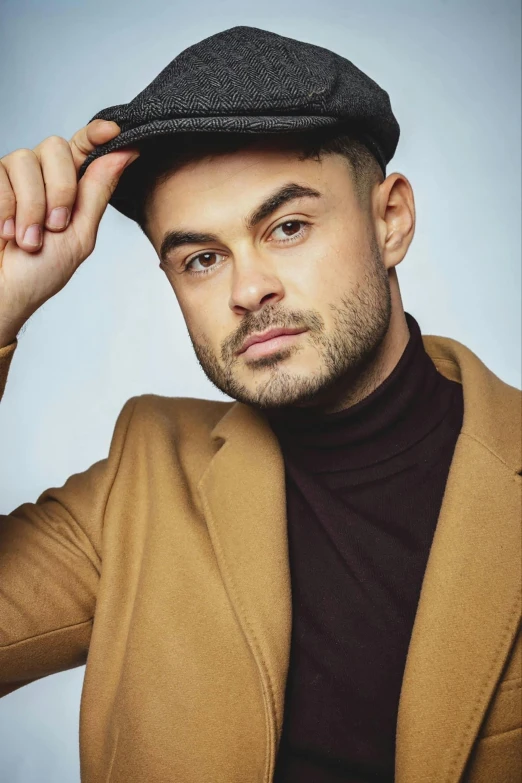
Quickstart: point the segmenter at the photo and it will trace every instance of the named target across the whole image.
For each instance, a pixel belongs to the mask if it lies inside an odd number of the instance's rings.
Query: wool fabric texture
[[[384,172],[397,147],[400,129],[391,107],[388,93],[347,59],[325,48],[254,27],[236,26],[213,35],[187,48],[177,56],[132,101],[103,109],[92,118],[115,121],[122,130],[116,138],[97,147],[86,159],[80,171],[80,178],[93,160],[105,154],[126,147],[138,147],[145,140],[188,132],[261,133],[299,132],[338,126],[357,137],[374,155]],[[121,177],[110,203],[122,213],[134,219],[133,198],[133,173],[138,169],[132,163]]]
[[[49,487],[36,499],[0,516],[0,697],[48,675],[86,663],[80,718],[80,767],[82,783],[254,783],[271,783],[281,739],[293,617],[284,468],[279,442],[259,411],[241,403],[144,394],[128,399],[117,419],[107,457],[71,476],[62,487]],[[494,375],[469,348],[450,338],[423,334],[423,343],[438,371],[463,386],[464,416],[423,581],[402,682],[396,734],[394,783],[509,783],[522,780],[520,749],[522,633],[520,625],[521,503],[521,393]],[[0,348],[0,393],[19,393],[6,378],[18,341]],[[385,677],[376,684],[378,691],[389,686]],[[88,417],[86,404],[76,414]]]

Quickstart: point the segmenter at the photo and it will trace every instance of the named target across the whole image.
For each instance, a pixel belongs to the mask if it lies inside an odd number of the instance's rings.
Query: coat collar
[[[514,638],[520,615],[520,549],[519,520],[521,452],[515,418],[520,409],[520,393],[493,374],[472,351],[453,339],[423,335],[424,346],[440,373],[463,384],[464,418],[451,466],[439,519],[429,555],[408,653],[399,706],[396,741],[396,783],[436,780],[457,783],[463,771],[484,714]],[[213,429],[211,438],[222,444],[198,482],[204,510],[223,580],[257,664],[265,697],[267,736],[265,783],[271,780],[282,727],[291,635],[291,590],[288,557],[284,463],[277,439],[260,412],[236,401]]]

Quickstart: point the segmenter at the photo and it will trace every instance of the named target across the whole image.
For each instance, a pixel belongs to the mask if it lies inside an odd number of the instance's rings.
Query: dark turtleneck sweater
[[[395,734],[400,693],[408,649],[425,570],[456,442],[462,424],[463,402],[461,385],[440,375],[424,348],[419,325],[411,315],[406,315],[411,337],[396,367],[378,388],[358,403],[338,413],[326,414],[295,407],[268,413],[268,420],[280,443],[285,465],[289,554],[292,591],[292,634],[282,737],[278,752],[274,783],[391,783],[394,779]]]

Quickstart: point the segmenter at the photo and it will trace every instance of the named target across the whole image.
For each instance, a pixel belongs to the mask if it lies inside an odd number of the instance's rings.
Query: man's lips
[[[252,345],[265,342],[281,336],[299,334],[308,331],[304,328],[275,328],[263,333],[252,335],[246,339],[239,351],[237,352],[237,356],[243,353]]]

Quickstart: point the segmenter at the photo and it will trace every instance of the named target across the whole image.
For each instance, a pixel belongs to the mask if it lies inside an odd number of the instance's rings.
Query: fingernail
[[[41,228],[39,224],[33,224],[27,229],[25,233],[23,243],[35,247],[39,246],[41,243],[41,239],[42,235]]]
[[[10,218],[5,221],[2,234],[3,233],[4,235],[13,236],[15,235],[15,222],[13,218]]]
[[[119,128],[118,124],[113,121],[106,120],[102,120],[99,122],[104,125],[107,130],[109,130],[114,131],[115,127],[119,130]]]
[[[61,229],[65,227],[67,223],[68,213],[68,209],[64,207],[60,208],[54,208],[51,212],[48,219],[47,224],[50,228],[57,229]]]

